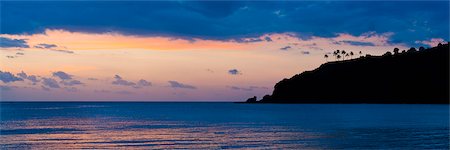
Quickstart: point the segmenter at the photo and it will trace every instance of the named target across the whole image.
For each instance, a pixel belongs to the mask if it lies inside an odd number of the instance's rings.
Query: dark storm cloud
[[[13,39],[2,37],[0,37],[0,48],[29,48],[29,46],[25,40],[23,39]],[[2,21],[2,25],[3,23],[5,21]]]
[[[316,2],[308,1],[132,1],[116,1],[112,2],[94,1],[2,1],[2,13],[1,32],[7,34],[17,34],[42,32],[46,29],[63,29],[71,31],[77,31],[94,33],[117,32],[128,35],[146,36],[150,35],[223,40],[238,39],[258,36],[268,33],[275,33],[288,32],[297,33],[302,38],[307,38],[312,36],[329,37],[336,36],[336,33],[348,33],[354,35],[359,35],[366,32],[373,31],[378,33],[393,32],[394,34],[390,42],[397,43],[404,42],[412,44],[416,41],[428,40],[432,38],[443,38],[448,41],[449,25],[449,1],[320,1]],[[9,46],[14,45],[20,47],[27,47],[24,42],[14,41]]]
[[[194,89],[198,89],[194,86],[190,85],[178,82],[179,81],[168,81],[168,82],[170,85],[170,87],[175,88],[179,88]]]

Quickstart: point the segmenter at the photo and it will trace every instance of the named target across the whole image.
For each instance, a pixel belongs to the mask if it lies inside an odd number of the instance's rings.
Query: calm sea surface
[[[145,103],[123,102],[114,103],[108,102],[72,102],[56,103],[52,102],[26,103],[12,103],[2,102],[0,107],[1,111],[0,149],[21,148],[54,149],[75,148],[122,149],[151,149],[155,148],[170,149],[180,148],[185,149],[269,149],[273,148],[290,149],[341,149],[345,148],[368,149],[385,149],[389,148],[402,149],[449,149],[449,105],[385,105],[357,104],[353,105],[325,104],[246,104],[224,103]]]

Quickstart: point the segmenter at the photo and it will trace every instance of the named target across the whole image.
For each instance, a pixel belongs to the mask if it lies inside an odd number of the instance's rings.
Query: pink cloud
[[[440,38],[433,38],[427,41],[426,40],[422,41],[415,41],[416,44],[425,44],[431,46],[431,47],[436,46],[440,43],[444,43],[445,42],[444,39]]]

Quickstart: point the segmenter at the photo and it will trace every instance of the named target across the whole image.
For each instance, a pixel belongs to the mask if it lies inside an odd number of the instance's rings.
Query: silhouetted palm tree
[[[328,59],[327,61],[328,58],[328,55],[326,54],[325,53],[324,57],[328,63]]]
[[[399,48],[394,48],[393,52],[395,53],[393,54],[398,54],[399,52]]]
[[[351,50],[350,54],[351,58],[351,60],[354,54]]]
[[[338,60],[341,58],[341,55],[338,54],[336,57]]]
[[[360,57],[362,54],[362,52],[360,50],[359,53]]]
[[[337,56],[338,54],[339,56],[340,50],[337,50],[333,52],[333,56],[337,57],[335,58],[338,59]]]
[[[341,53],[343,57],[343,60],[345,60],[346,52],[345,50],[342,50]]]

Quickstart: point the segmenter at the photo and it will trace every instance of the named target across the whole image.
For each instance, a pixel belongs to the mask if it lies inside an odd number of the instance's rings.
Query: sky
[[[344,59],[353,59],[365,54],[380,55],[395,48],[406,49],[419,46],[430,47],[449,40],[449,1],[136,1],[132,2],[114,1],[0,1],[0,100],[5,101],[242,101],[253,96],[261,97],[272,92],[274,85],[281,80],[302,72],[313,69],[328,61],[337,61],[332,57],[325,59],[324,55],[336,50],[353,51],[355,55]]]

